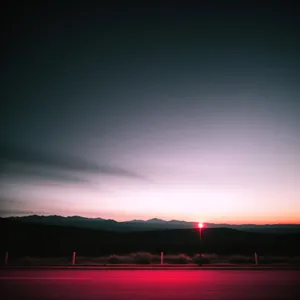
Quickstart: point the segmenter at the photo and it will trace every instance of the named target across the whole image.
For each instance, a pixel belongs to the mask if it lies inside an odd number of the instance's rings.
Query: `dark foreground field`
[[[96,300],[121,299],[143,299],[147,300],[154,299],[181,299],[190,300],[194,299],[235,300],[246,299],[257,300],[279,300],[300,299],[300,271],[273,271],[209,270],[198,271],[184,270],[140,270],[122,271],[112,270],[108,271],[90,270],[0,270],[0,296],[1,300],[14,299],[28,299],[32,300],[39,299],[49,300],[60,299],[66,300],[71,299],[82,300],[92,299]]]
[[[238,254],[251,256],[253,261],[253,253],[256,252],[260,257],[275,256],[289,257],[293,260],[300,255],[300,233],[280,234],[272,234],[247,232],[226,228],[211,228],[203,229],[201,244],[199,238],[199,231],[195,229],[161,230],[157,231],[135,232],[119,232],[70,227],[63,227],[48,225],[28,224],[4,219],[0,219],[0,233],[1,237],[0,250],[0,256],[4,257],[5,252],[9,251],[9,261],[22,257],[69,257],[75,250],[78,256],[85,257],[99,257],[108,256],[112,254],[124,254],[140,252],[148,252],[159,255],[162,250],[165,254],[176,254],[183,253],[191,257],[196,254],[201,250],[202,253],[214,253],[218,255],[233,255]],[[4,261],[0,258],[0,264]]]

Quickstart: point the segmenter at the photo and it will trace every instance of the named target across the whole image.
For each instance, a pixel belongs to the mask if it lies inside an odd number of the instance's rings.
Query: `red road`
[[[40,299],[49,300],[60,299],[92,300],[142,299],[147,300],[158,299],[162,300],[166,299],[170,300],[174,299],[187,300],[195,299],[234,300],[279,300],[300,299],[300,271],[286,271],[262,271],[256,270],[252,271],[236,270],[121,270],[0,270],[0,299],[4,300],[9,299]]]

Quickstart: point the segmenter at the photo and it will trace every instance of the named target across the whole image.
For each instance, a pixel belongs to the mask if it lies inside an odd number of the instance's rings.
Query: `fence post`
[[[8,250],[5,254],[4,263],[6,266],[8,263]]]
[[[162,251],[161,253],[161,266],[163,263],[163,255],[164,255]]]
[[[258,265],[258,259],[256,251],[254,254],[255,264],[256,265]]]
[[[73,252],[72,263],[72,265],[75,265],[76,253],[77,252]]]

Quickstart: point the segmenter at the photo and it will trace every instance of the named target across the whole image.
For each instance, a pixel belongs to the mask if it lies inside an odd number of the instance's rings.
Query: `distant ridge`
[[[81,228],[98,229],[123,232],[126,231],[140,231],[155,230],[178,229],[189,229],[196,228],[197,222],[190,222],[179,220],[165,220],[154,218],[147,220],[134,220],[119,222],[112,219],[104,219],[99,217],[95,218],[90,218],[79,216],[67,216],[67,217],[56,215],[42,216],[44,215],[28,215],[30,216],[14,217],[7,217],[2,219],[9,219],[29,223],[50,225],[69,226]],[[300,232],[300,224],[266,224],[264,225],[248,224],[235,225],[231,224],[226,224],[204,223],[204,228],[230,228],[239,230],[248,231],[275,233],[293,233]]]

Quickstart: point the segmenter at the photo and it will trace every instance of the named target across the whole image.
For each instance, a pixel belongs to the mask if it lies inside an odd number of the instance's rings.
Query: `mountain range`
[[[145,220],[135,220],[119,222],[112,219],[94,218],[89,218],[78,216],[69,216],[67,217],[55,215],[46,216],[34,215],[28,215],[30,216],[14,217],[8,217],[4,219],[16,220],[28,223],[63,226],[72,227],[104,230],[121,232],[138,231],[160,230],[175,229],[188,229],[197,228],[197,222],[191,222],[176,220],[172,220],[168,221],[156,218]],[[300,224],[267,224],[263,225],[249,224],[239,224],[241,225],[229,224],[204,223],[204,229],[207,228],[228,228],[246,231],[273,233],[293,233],[300,232]]]

